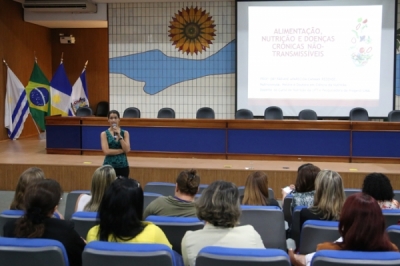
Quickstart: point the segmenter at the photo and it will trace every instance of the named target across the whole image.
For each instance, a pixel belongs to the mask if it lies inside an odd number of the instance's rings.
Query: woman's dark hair
[[[307,192],[315,190],[315,180],[317,175],[320,171],[320,168],[312,164],[309,163],[301,165],[298,169],[298,172],[296,180],[295,187],[296,192]]]
[[[344,204],[339,221],[339,231],[343,238],[343,242],[339,244],[343,250],[364,251],[394,251],[394,248],[385,230],[385,220],[383,216],[382,211],[375,199],[369,195],[364,193],[357,193],[348,197]]]
[[[116,114],[119,119],[120,117],[120,115],[118,111],[116,110],[110,110],[107,115],[107,119],[108,117],[109,119],[111,114]]]
[[[193,169],[181,171],[176,180],[176,182],[178,189],[181,193],[186,194],[193,196],[197,194],[200,183],[200,176],[198,176],[196,170]]]
[[[204,190],[200,198],[195,202],[196,210],[197,215],[199,219],[207,222],[215,226],[230,228],[236,226],[239,220],[240,214],[241,214],[239,202],[239,192],[237,188],[233,183],[224,181],[215,181],[206,188]]]
[[[59,202],[62,195],[62,190],[60,185],[57,181],[50,179],[45,179],[43,180],[38,180],[27,187],[24,197],[25,215],[17,221],[15,232],[16,237],[33,238],[40,238],[43,234],[45,229],[44,222],[45,219],[50,218]]]
[[[371,173],[366,176],[363,182],[362,192],[367,194],[373,197],[375,200],[380,201],[392,201],[394,197],[394,194],[392,186],[390,181],[388,177],[385,175],[381,173]]]
[[[268,182],[268,178],[265,172],[257,171],[250,174],[246,180],[244,194],[242,204],[245,205],[257,205],[264,206],[269,204]]]
[[[98,212],[98,217],[100,221],[99,230],[99,240],[104,241],[108,241],[110,235],[115,242],[119,239],[127,241],[135,237],[142,232],[145,226],[142,222],[143,212],[143,191],[138,182],[132,179],[124,178],[118,178],[107,188],[100,204]]]

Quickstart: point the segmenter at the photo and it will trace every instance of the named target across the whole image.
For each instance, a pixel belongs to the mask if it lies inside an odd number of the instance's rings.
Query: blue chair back
[[[196,266],[261,266],[265,265],[272,266],[291,266],[288,255],[284,251],[277,249],[261,249],[239,248],[232,248],[213,246],[209,246],[203,248],[199,253],[196,259]]]
[[[241,205],[242,213],[240,219],[240,225],[252,225],[254,228],[260,235],[266,248],[274,248],[279,249],[286,250],[286,234],[284,218],[283,213],[279,207],[273,206],[257,206]]]
[[[333,242],[339,238],[340,238],[340,234],[338,230],[338,221],[327,221],[311,220],[307,220],[303,225],[301,232],[300,241],[299,254],[308,254],[316,251],[317,245],[324,242]]]
[[[394,193],[394,199],[397,199],[395,200],[400,201],[400,190],[395,190],[393,191]]]
[[[69,266],[68,257],[65,249],[62,243],[56,240],[47,239],[17,238],[0,237],[0,257],[1,265],[18,265],[41,266],[46,265]]]
[[[65,209],[64,218],[66,220],[70,220],[72,216],[72,215],[75,211],[76,202],[78,198],[81,194],[86,194],[90,195],[90,190],[76,190],[69,192],[67,196]]]
[[[386,228],[392,225],[397,225],[400,220],[400,209],[383,209],[382,212],[385,219]]]
[[[94,226],[98,224],[99,223],[98,216],[97,218],[98,214],[97,212],[89,212],[84,211],[80,212],[75,212],[72,216],[71,220],[73,221],[75,226],[75,230],[82,238],[86,239],[88,231]]]
[[[398,247],[400,247],[400,225],[392,225],[388,227],[386,231],[387,231],[389,237],[391,242],[395,244]]]
[[[201,229],[204,227],[204,222],[199,220],[197,217],[177,217],[157,216],[151,215],[146,218],[146,220],[155,224],[160,227],[167,237],[169,241],[173,247],[172,247],[177,253],[181,254],[181,245],[182,239],[186,232],[189,230],[193,231]]]
[[[400,252],[368,252],[346,251],[322,250],[315,253],[311,262],[311,266],[349,266],[347,265],[356,266],[372,266],[383,265],[400,266]]]
[[[284,199],[283,202],[282,211],[283,209],[284,217],[285,221],[288,223],[289,227],[291,226],[292,222],[292,217],[291,204],[293,200],[293,196],[292,194],[288,194]]]
[[[363,191],[361,189],[353,188],[345,188],[344,190],[346,198],[347,198],[353,194],[358,193]]]
[[[162,244],[128,243],[121,243],[98,241],[92,241],[86,245],[82,255],[83,266],[108,266],[112,265],[125,266],[171,266],[177,266],[182,263],[178,261],[182,259],[167,246]]]
[[[150,182],[146,184],[144,188],[144,192],[158,193],[164,196],[174,196],[176,184],[165,182]]]
[[[5,210],[0,213],[0,236],[3,236],[3,228],[6,223],[10,221],[15,221],[19,218],[24,215],[24,211],[20,210]]]
[[[143,210],[147,209],[146,208],[152,201],[161,196],[164,196],[158,193],[146,192],[144,192],[144,203]]]
[[[292,238],[295,242],[296,243],[296,247],[299,247],[300,241],[300,213],[301,209],[306,208],[308,208],[305,206],[296,206],[293,211],[292,214],[292,225],[290,229],[290,238]]]

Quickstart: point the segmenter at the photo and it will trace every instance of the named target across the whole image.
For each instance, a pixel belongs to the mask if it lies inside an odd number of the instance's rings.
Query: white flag
[[[16,76],[8,66],[7,69],[7,82],[6,87],[5,110],[5,128],[7,128],[9,139],[17,139],[20,135],[23,129],[25,121],[29,113],[29,106],[26,95],[25,88],[18,78]]]
[[[75,115],[78,108],[81,107],[89,107],[88,95],[87,91],[86,82],[86,69],[84,69],[81,74],[80,76],[75,83],[72,88],[71,101],[71,106]]]

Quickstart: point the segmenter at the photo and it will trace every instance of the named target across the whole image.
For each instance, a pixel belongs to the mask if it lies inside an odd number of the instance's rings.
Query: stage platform
[[[128,156],[130,167],[131,177],[137,179],[143,186],[148,182],[158,181],[163,182],[175,182],[176,177],[181,170],[191,168],[197,169],[203,184],[207,184],[220,179],[233,182],[239,186],[244,185],[249,172],[258,170],[265,171],[269,178],[269,185],[275,192],[276,197],[280,199],[280,188],[295,182],[297,169],[301,164],[309,162],[301,159],[293,161],[241,160],[205,159],[187,158],[183,159],[171,158],[135,157]],[[28,167],[37,166],[43,169],[47,177],[58,180],[66,193],[72,190],[90,189],[91,176],[95,169],[102,165],[104,156],[94,155],[68,155],[46,154],[46,140],[35,139],[9,140],[0,142],[0,169],[1,173],[0,184],[0,190],[11,191],[15,189],[19,175]],[[400,189],[400,164],[319,162],[314,163],[322,169],[330,169],[339,172],[343,178],[346,188],[360,188],[365,175],[372,172],[380,172],[386,174],[391,180],[394,189]]]

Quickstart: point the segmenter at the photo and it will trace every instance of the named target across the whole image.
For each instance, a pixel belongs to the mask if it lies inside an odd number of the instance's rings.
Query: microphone
[[[112,127],[114,130],[117,126],[117,124],[115,123],[114,124],[113,122]],[[117,137],[116,132],[114,132],[114,139],[118,138]]]

